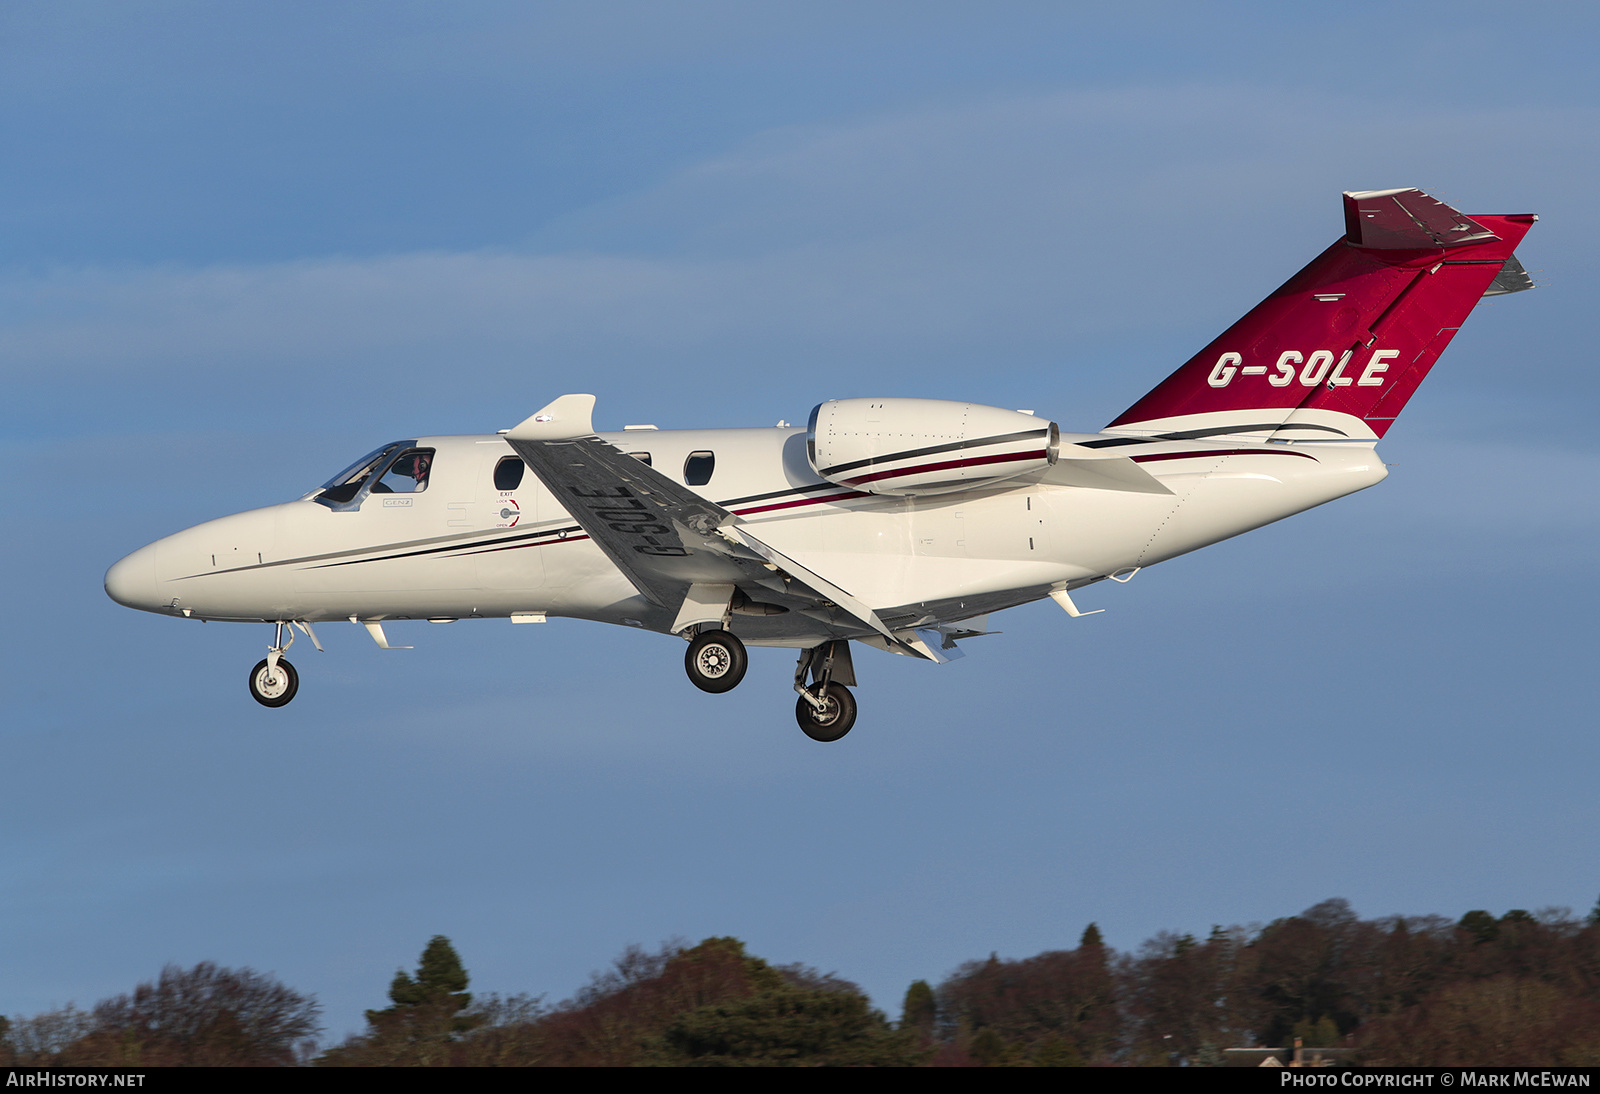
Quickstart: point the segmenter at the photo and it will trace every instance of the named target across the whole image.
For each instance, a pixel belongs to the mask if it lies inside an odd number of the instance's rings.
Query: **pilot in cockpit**
[[[432,452],[427,450],[410,450],[400,455],[391,465],[383,477],[372,489],[372,493],[420,493],[426,489],[431,466]]]

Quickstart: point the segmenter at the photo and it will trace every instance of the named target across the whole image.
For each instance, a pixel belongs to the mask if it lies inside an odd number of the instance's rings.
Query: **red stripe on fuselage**
[[[735,514],[744,515],[779,510],[863,497],[870,497],[868,493],[860,491],[851,491],[841,494],[822,497],[808,498],[792,501],[732,510]]]

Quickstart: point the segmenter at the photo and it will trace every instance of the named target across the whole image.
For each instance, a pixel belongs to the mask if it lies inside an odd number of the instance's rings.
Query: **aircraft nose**
[[[153,544],[135,551],[112,565],[106,574],[104,584],[107,594],[115,601],[127,607],[150,611],[157,611],[156,594],[155,545]]]

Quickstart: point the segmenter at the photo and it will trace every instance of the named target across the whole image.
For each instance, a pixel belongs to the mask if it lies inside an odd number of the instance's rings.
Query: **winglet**
[[[511,429],[506,435],[509,440],[539,441],[566,440],[593,435],[592,412],[597,398],[591,394],[567,394],[558,398]]]

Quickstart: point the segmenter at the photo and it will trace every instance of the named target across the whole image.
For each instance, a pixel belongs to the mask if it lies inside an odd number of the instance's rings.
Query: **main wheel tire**
[[[843,684],[829,683],[821,696],[824,701],[824,708],[818,712],[804,697],[798,698],[796,704],[796,719],[803,732],[812,739],[821,742],[831,742],[839,740],[849,732],[853,726],[857,715],[857,705],[853,694]]]
[[[274,708],[286,705],[295,697],[298,689],[298,675],[291,663],[280,657],[277,662],[277,670],[274,676],[269,677],[267,660],[263,659],[251,671],[249,678],[249,690],[255,700],[265,706]]]
[[[748,666],[748,657],[743,643],[731,633],[719,630],[702,632],[691,641],[685,659],[685,667],[690,680],[703,691],[716,694],[730,691],[742,681]]]

